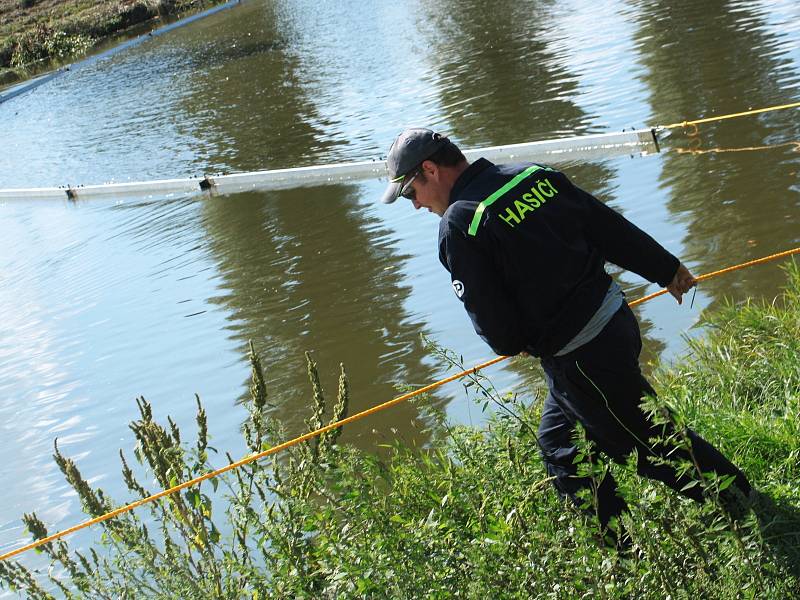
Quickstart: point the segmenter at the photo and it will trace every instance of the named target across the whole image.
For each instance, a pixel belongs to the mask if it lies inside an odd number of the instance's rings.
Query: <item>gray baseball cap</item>
[[[384,203],[393,203],[399,196],[407,175],[425,160],[449,142],[448,138],[429,129],[423,128],[408,128],[403,131],[393,143],[389,151],[387,159],[387,171],[390,182],[380,201]]]

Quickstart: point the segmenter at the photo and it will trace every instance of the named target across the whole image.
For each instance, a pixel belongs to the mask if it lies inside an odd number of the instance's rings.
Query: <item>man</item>
[[[656,394],[639,369],[641,339],[637,322],[619,287],[604,270],[606,260],[667,288],[677,301],[696,283],[689,270],[645,232],[571,182],[564,174],[540,164],[495,165],[482,157],[470,165],[456,145],[430,129],[414,128],[403,131],[390,148],[387,162],[390,184],[381,201],[388,204],[400,196],[410,199],[416,209],[425,208],[441,217],[439,232],[439,259],[451,274],[453,289],[464,305],[477,332],[497,354],[514,355],[524,353],[540,357],[549,388],[538,433],[543,459],[558,491],[580,504],[576,493],[593,485],[591,478],[578,476],[577,449],[573,442],[576,422],[580,422],[595,445],[615,461],[623,461],[636,449],[639,474],[659,480],[698,502],[704,498],[701,486],[684,487],[693,480],[658,459],[684,459],[706,472],[735,476],[734,484],[745,496],[751,491],[747,478],[713,446],[690,430],[691,452],[650,440],[672,432],[655,425],[639,406],[644,396]],[[617,494],[614,478],[608,473],[596,489],[597,512],[603,531],[614,540],[617,524],[612,520],[628,508]]]

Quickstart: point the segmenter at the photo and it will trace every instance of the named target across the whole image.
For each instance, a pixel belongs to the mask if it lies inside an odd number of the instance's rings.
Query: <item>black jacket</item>
[[[598,309],[612,281],[603,266],[606,260],[666,287],[677,271],[680,262],[652,238],[622,216],[570,182],[564,174],[540,165],[497,165],[480,158],[461,174],[451,191],[449,207],[441,219],[439,231],[440,260],[451,274],[454,290],[464,304],[477,332],[498,354],[513,355],[525,351],[536,356],[552,356],[578,333]]]

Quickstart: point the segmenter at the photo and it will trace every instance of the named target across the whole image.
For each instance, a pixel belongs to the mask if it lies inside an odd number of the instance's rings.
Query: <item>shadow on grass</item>
[[[783,499],[775,499],[763,492],[757,492],[753,504],[753,511],[756,516],[765,545],[765,549],[773,556],[776,562],[782,566],[795,577],[800,578],[800,510]]]

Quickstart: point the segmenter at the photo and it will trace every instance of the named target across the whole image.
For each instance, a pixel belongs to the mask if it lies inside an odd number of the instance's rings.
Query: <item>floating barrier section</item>
[[[0,199],[37,199],[146,198],[181,196],[202,192],[214,195],[256,190],[273,190],[309,186],[344,183],[386,177],[386,162],[381,160],[325,165],[180,179],[159,180],[143,182],[109,183],[100,185],[70,186],[0,190]],[[496,162],[532,161],[553,164],[574,161],[605,159],[613,156],[650,154],[659,151],[655,129],[643,129],[623,132],[582,136],[526,143],[490,147],[463,151],[469,160],[473,160],[481,156]]]

